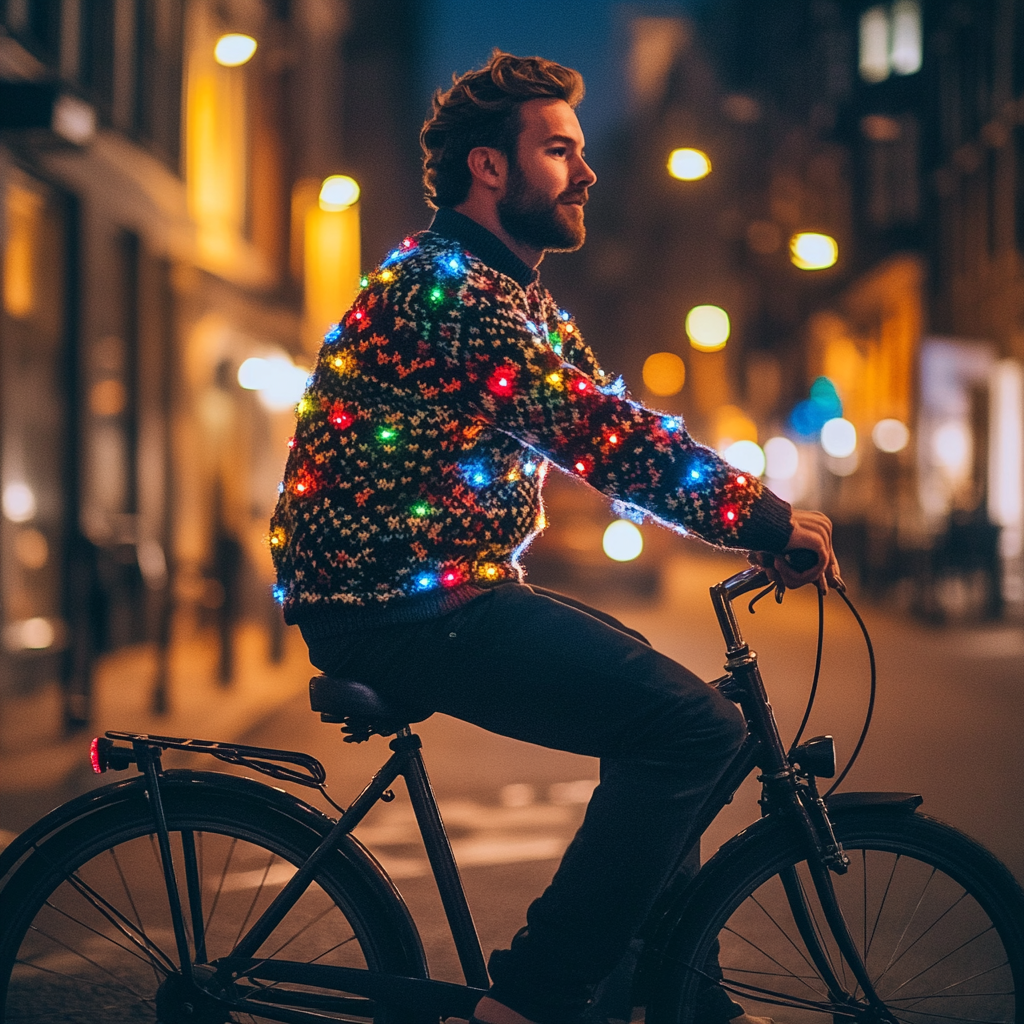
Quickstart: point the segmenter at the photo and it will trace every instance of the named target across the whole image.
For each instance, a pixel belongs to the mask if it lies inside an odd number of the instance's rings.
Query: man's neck
[[[502,225],[494,205],[471,194],[461,205],[454,207],[455,211],[473,220],[496,236],[506,247],[531,268],[536,269],[544,258],[544,250],[538,250],[526,245],[509,235]]]

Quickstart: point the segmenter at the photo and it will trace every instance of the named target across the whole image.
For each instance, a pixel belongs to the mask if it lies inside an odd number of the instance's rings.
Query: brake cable
[[[877,666],[872,642],[865,623],[843,588],[836,590],[853,615],[863,635],[869,659],[870,669],[870,679],[869,700],[862,729],[854,750],[839,776],[824,795],[829,797],[846,778],[861,752],[871,725],[877,692]],[[822,662],[824,627],[824,594],[818,590],[818,623],[815,666],[811,687],[802,720],[789,750],[790,757],[801,739],[810,717],[816,699]],[[781,603],[781,593],[774,583],[758,593],[748,604],[749,613],[755,614],[755,604],[772,591],[776,591],[777,600]]]

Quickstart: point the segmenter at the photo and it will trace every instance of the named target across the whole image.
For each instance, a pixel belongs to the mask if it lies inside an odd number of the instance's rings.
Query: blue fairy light
[[[529,460],[523,464],[522,469],[524,475],[528,477],[532,476],[535,472],[538,464],[531,460]]]
[[[327,344],[331,344],[337,341],[341,337],[342,331],[342,327],[341,323],[336,323],[328,330],[324,338],[324,342]]]
[[[569,312],[565,310],[560,310],[558,316],[563,321],[568,321],[571,317]]]
[[[681,422],[678,417],[670,416],[664,416],[661,422],[662,428],[671,433],[678,431],[681,427]]]
[[[459,256],[453,253],[446,253],[437,258],[436,265],[441,273],[447,276],[455,276],[463,273],[465,268]]]
[[[467,463],[461,467],[464,478],[472,487],[477,488],[483,487],[489,484],[492,479],[492,474],[488,466],[480,462]]]
[[[526,327],[532,334],[537,335],[539,334],[539,329],[536,324],[531,321],[526,321]]]
[[[278,494],[283,494],[285,489],[284,481],[280,482],[279,483],[277,488]]]
[[[280,584],[274,584],[271,590],[273,599],[278,604],[283,604],[286,596],[286,588]]]
[[[414,589],[418,591],[426,591],[436,588],[438,584],[438,579],[435,573],[421,571],[414,576]]]

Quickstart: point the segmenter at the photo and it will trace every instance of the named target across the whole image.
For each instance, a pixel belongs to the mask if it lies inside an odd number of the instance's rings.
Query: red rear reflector
[[[101,763],[100,754],[100,737],[95,737],[92,741],[90,747],[90,761],[93,772],[99,774],[105,771],[106,766]]]

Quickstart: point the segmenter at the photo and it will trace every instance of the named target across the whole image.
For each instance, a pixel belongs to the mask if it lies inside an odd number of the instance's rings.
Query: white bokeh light
[[[304,393],[309,372],[284,356],[273,356],[268,358],[252,357],[245,360],[238,369],[238,383],[244,389],[257,391],[261,404],[270,411],[283,411],[294,407]]]
[[[932,452],[935,463],[944,468],[954,475],[965,475],[971,461],[971,440],[969,429],[965,423],[957,420],[950,420],[940,426],[933,435]]]
[[[780,436],[771,437],[765,444],[764,449],[766,460],[766,471],[769,478],[776,480],[785,480],[792,479],[797,473],[799,466],[799,452],[796,445],[786,437]]]
[[[606,555],[613,560],[623,562],[633,560],[639,556],[643,548],[643,540],[641,532],[636,525],[626,520],[618,520],[611,523],[604,532],[602,546]]]
[[[5,487],[3,493],[3,507],[4,515],[11,521],[17,523],[27,522],[32,519],[36,512],[37,505],[35,495],[29,486],[22,482],[14,482]]]
[[[820,443],[825,452],[829,455],[840,459],[848,457],[856,450],[857,442],[857,434],[853,423],[841,417],[836,417],[827,421],[821,428]]]
[[[722,454],[723,458],[734,467],[752,475],[759,477],[764,474],[766,466],[766,459],[764,451],[754,441],[746,440],[739,440],[728,446]]]
[[[878,421],[872,431],[872,439],[876,447],[880,450],[887,453],[895,453],[904,449],[909,442],[910,432],[906,425],[898,419],[889,418]]]

